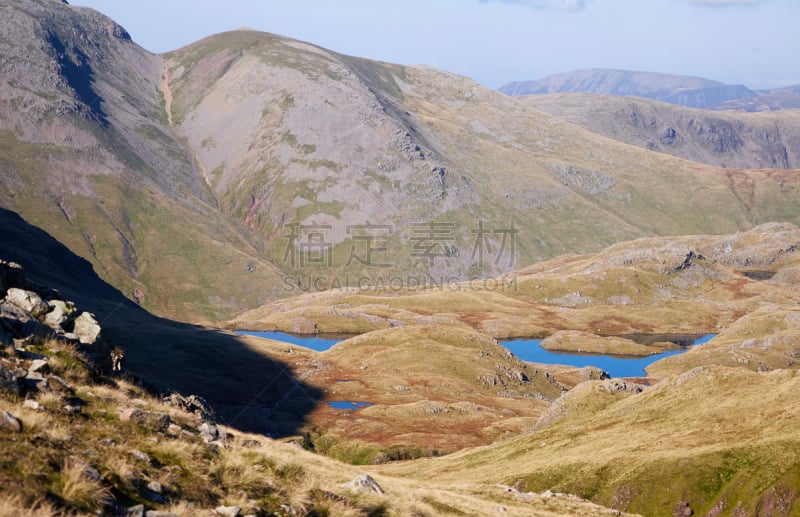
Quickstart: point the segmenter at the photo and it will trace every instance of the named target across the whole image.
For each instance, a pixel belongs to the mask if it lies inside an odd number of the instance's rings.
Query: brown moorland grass
[[[612,511],[576,498],[549,499],[533,495],[521,501],[495,486],[477,490],[375,475],[386,495],[356,493],[340,486],[366,470],[309,452],[289,443],[279,443],[263,436],[242,433],[220,426],[227,435],[221,444],[207,444],[196,434],[200,420],[160,401],[129,379],[70,375],[76,398],[84,401],[78,414],[67,412],[57,402],[37,410],[23,406],[23,400],[0,392],[0,408],[17,416],[23,423],[22,433],[0,430],[0,516],[32,515],[38,517],[117,512],[116,504],[130,506],[140,503],[148,508],[171,512],[180,516],[210,516],[217,505],[238,505],[247,513],[271,514],[275,512],[296,515],[437,515],[445,513],[469,515],[495,513],[502,506],[506,515],[612,515]],[[119,419],[120,410],[132,407],[169,414],[177,429],[167,432],[153,431]],[[156,500],[146,486],[154,482],[161,484],[163,501]],[[68,352],[62,345],[44,343],[39,352]],[[53,374],[68,376],[63,364],[53,364]],[[43,394],[33,399],[44,400]]]
[[[687,500],[696,514],[702,515],[718,507],[727,515],[740,506],[748,515],[757,513],[759,508],[783,508],[772,515],[793,515],[800,507],[796,488],[800,477],[800,407],[793,402],[800,382],[798,371],[786,370],[758,373],[739,368],[709,366],[696,368],[662,382],[638,395],[599,398],[602,382],[593,382],[579,387],[564,396],[565,411],[533,432],[499,444],[460,452],[448,457],[382,467],[380,471],[388,474],[482,486],[504,482],[524,489],[543,490],[548,489],[572,492],[609,506],[646,515],[671,515],[675,505]]]

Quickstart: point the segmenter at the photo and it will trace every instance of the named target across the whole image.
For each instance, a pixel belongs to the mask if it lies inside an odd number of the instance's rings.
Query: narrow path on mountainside
[[[173,121],[171,108],[172,108],[173,97],[171,89],[169,85],[170,81],[170,74],[168,65],[166,59],[163,64],[163,68],[161,89],[165,100],[165,109],[169,125],[174,126]]]
[[[161,90],[164,96],[165,104],[165,109],[169,126],[174,128],[174,124],[172,114],[172,110],[173,96],[170,85],[171,78],[168,64],[165,59],[163,62],[163,68]],[[192,152],[195,162],[200,170],[203,178],[207,185],[211,186],[210,180],[206,169],[196,152]]]

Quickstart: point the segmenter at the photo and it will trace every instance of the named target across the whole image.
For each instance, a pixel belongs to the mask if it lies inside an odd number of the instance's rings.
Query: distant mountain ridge
[[[743,85],[731,85],[705,78],[648,72],[610,69],[587,69],[548,76],[542,79],[509,83],[501,87],[500,91],[509,95],[520,95],[566,93],[585,93],[642,97],[682,106],[705,109],[753,111],[772,111],[800,107],[800,85],[768,90],[752,90]]]

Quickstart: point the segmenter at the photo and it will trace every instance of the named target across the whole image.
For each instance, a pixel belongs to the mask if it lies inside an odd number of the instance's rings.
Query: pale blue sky
[[[123,25],[140,45],[154,52],[170,51],[214,33],[246,27],[304,40],[343,53],[402,64],[424,64],[468,76],[494,89],[509,81],[532,79],[583,68],[616,68],[693,75],[756,88],[768,88],[800,83],[800,2],[796,0],[341,0],[70,0],[70,4],[94,7]]]

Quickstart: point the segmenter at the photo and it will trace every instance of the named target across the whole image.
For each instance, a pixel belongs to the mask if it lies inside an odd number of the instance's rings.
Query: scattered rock
[[[79,414],[81,411],[81,405],[76,405],[68,404],[63,407],[64,411],[68,414],[72,415]]]
[[[26,399],[23,404],[24,407],[30,409],[35,410],[39,410],[41,407],[40,403],[34,400],[30,399]]]
[[[29,372],[22,381],[26,392],[33,393],[38,393],[51,392],[53,391],[47,379],[39,372]]]
[[[145,453],[141,451],[135,449],[131,451],[131,455],[136,459],[138,460],[149,464],[151,461],[150,456]]]
[[[15,327],[19,327],[23,324],[31,320],[31,314],[14,304],[6,300],[0,300],[0,318],[6,319],[6,323]]]
[[[76,455],[71,455],[68,460],[71,464],[77,466],[82,469],[82,476],[87,479],[93,481],[101,481],[102,477],[99,471],[91,466],[84,460]]]
[[[198,429],[201,437],[206,443],[210,443],[225,438],[224,432],[221,432],[215,424],[204,422]]]
[[[217,506],[214,511],[217,515],[220,515],[226,517],[239,517],[241,513],[241,508],[237,506]]]
[[[166,431],[166,435],[167,434],[170,436],[178,436],[181,434],[182,428],[179,426],[173,423],[172,423],[167,427]]]
[[[692,516],[694,512],[690,507],[688,502],[682,501],[677,504],[673,510],[673,517],[688,517]]]
[[[72,395],[75,393],[74,388],[66,381],[60,377],[54,375],[48,376],[48,383],[51,389],[56,392]]]
[[[23,388],[20,380],[15,373],[9,370],[0,363],[0,390],[9,392],[15,395],[20,396],[23,392]]]
[[[152,481],[147,484],[147,488],[151,491],[157,494],[161,494],[163,492],[163,488],[161,484],[157,481]]]
[[[143,504],[141,504],[134,506],[130,507],[124,510],[123,517],[145,517],[145,508]]]
[[[29,374],[37,372],[40,373],[48,373],[50,369],[47,359],[36,359],[31,362],[31,364],[28,369]]]
[[[9,430],[13,432],[22,432],[22,423],[19,419],[9,412],[5,411],[0,411],[0,428]]]
[[[81,343],[85,345],[93,345],[99,340],[102,329],[92,313],[83,312],[75,319],[73,332],[78,338]]]
[[[122,410],[118,418],[124,422],[133,422],[141,426],[159,432],[165,432],[172,422],[168,414],[157,411],[147,411],[137,408],[128,408]]]
[[[120,413],[119,417],[121,421],[131,421],[141,426],[157,432],[162,432],[166,431],[172,422],[170,418],[166,413],[153,411],[147,411],[137,408],[127,408]]]
[[[499,485],[506,493],[522,501],[529,501],[533,500],[536,494],[532,492],[522,493],[517,489],[513,487],[504,485]]]
[[[12,287],[7,290],[6,300],[12,304],[29,313],[35,318],[39,319],[44,317],[50,310],[50,306],[35,292]]]
[[[604,380],[612,378],[609,373],[597,367],[591,366],[580,368],[579,373],[579,378],[586,380]]]
[[[164,397],[163,402],[178,408],[186,412],[194,414],[204,420],[212,420],[214,416],[214,412],[210,405],[202,398],[196,395],[183,396],[174,392],[168,396]]]
[[[244,448],[254,448],[261,447],[261,442],[257,440],[253,439],[246,439],[241,442],[241,446]]]
[[[645,389],[642,385],[617,379],[608,379],[603,382],[604,388],[610,393],[628,393],[635,394],[640,393]]]
[[[701,255],[697,254],[691,249],[686,255],[685,259],[682,263],[678,265],[673,267],[673,272],[678,272],[684,270],[688,268],[692,265],[694,261],[699,260],[703,260],[706,258]]]
[[[44,323],[55,330],[63,329],[64,324],[68,322],[75,312],[75,308],[74,303],[60,300],[51,300],[46,303],[48,303],[50,310],[45,316]]]
[[[339,485],[343,488],[347,488],[355,492],[372,492],[378,494],[384,494],[385,492],[371,476],[367,474],[361,474],[349,482]]]

